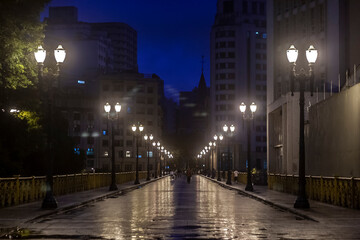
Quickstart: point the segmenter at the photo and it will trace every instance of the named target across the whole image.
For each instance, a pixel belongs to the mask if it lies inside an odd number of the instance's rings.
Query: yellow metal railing
[[[0,178],[0,207],[6,207],[34,201],[44,198],[45,192],[46,176],[34,177],[25,177],[15,176],[12,178]],[[53,181],[53,191],[55,196],[63,195],[71,193],[84,191],[102,187],[109,186],[111,181],[111,173],[84,173],[82,174],[60,175],[54,176]],[[123,172],[116,174],[116,183],[121,184],[135,180],[135,172]],[[147,175],[147,171],[139,172],[139,178],[144,179]]]
[[[309,198],[318,201],[349,208],[360,209],[360,178],[333,177],[311,176],[306,176],[306,193]],[[288,193],[293,194],[297,194],[298,190],[298,176],[294,175],[290,175],[274,174],[268,173],[268,188],[274,190]]]

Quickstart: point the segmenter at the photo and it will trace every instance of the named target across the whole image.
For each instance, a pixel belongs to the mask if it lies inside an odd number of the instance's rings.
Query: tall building
[[[104,75],[100,77],[101,87],[99,99],[97,106],[98,114],[103,116],[100,120],[100,130],[101,134],[97,154],[99,160],[96,167],[105,170],[109,170],[111,165],[111,144],[115,145],[115,162],[117,171],[135,171],[136,147],[135,139],[131,127],[134,124],[140,123],[144,126],[144,130],[143,134],[153,135],[155,140],[160,140],[162,135],[162,125],[163,112],[161,104],[164,95],[163,90],[163,81],[155,74],[127,73],[116,73],[118,74]],[[111,143],[111,128],[104,110],[104,106],[107,102],[113,106],[118,102],[121,104],[121,110],[118,118],[114,123],[114,130],[115,138],[113,143]],[[145,170],[147,165],[147,152],[144,141],[141,136],[139,140],[139,170]],[[154,155],[150,147],[149,157],[151,157],[150,169],[154,170]]]
[[[263,0],[218,0],[217,5],[217,12],[211,32],[211,122],[212,134],[221,133],[223,124],[234,124],[236,128],[236,135],[230,139],[232,156],[234,160],[230,168],[245,171],[247,164],[247,149],[246,126],[243,121],[242,116],[239,110],[239,105],[243,102],[249,106],[253,102],[257,104],[258,108],[252,125],[251,146],[251,168],[263,169],[266,168],[266,57],[266,42],[267,38],[266,27],[266,7],[267,1]]]
[[[79,21],[76,7],[69,6],[65,7],[50,7],[49,12],[49,17],[47,20],[45,43],[46,47],[50,49],[55,49],[60,43],[67,52],[67,56],[62,68],[62,75],[67,84],[76,84],[78,80],[88,80],[99,74],[129,71],[138,71],[137,58],[137,33],[133,28],[126,24],[117,22],[105,23],[88,23]]]
[[[204,74],[203,75],[203,68],[198,85],[191,91],[184,91],[180,92],[179,99],[179,106],[177,116],[176,133],[176,137],[181,145],[183,151],[182,156],[185,156],[185,158],[191,158],[196,154],[199,149],[201,149],[208,139],[209,117],[210,108],[209,101],[210,93],[209,89],[206,85]],[[192,139],[192,141],[188,141],[188,139]],[[187,159],[183,160],[187,162]],[[195,145],[200,144],[202,145]]]
[[[68,121],[69,127],[69,135],[73,137],[75,153],[85,152],[86,158],[84,167],[88,169],[93,168],[98,168],[107,169],[106,164],[101,161],[104,153],[100,153],[102,144],[101,138],[102,130],[100,112],[98,106],[102,104],[101,93],[101,88],[104,75],[109,74],[129,72],[137,73],[138,69],[137,60],[137,32],[127,24],[114,22],[108,23],[89,23],[78,21],[78,12],[77,7],[67,6],[65,7],[50,7],[49,12],[49,17],[45,20],[47,24],[45,34],[44,46],[46,50],[52,52],[60,43],[66,51],[66,57],[65,61],[61,66],[59,86],[59,92],[61,97],[57,99],[57,105],[61,110]],[[157,118],[153,125],[158,125]],[[138,92],[133,94],[137,96]],[[123,167],[117,169],[124,169],[124,165]]]
[[[314,65],[315,83],[315,93],[312,98],[309,92],[305,93],[306,110],[305,115],[305,136],[306,140],[313,133],[309,133],[308,111],[316,104],[327,96],[329,91],[338,90],[348,84],[350,72],[360,63],[359,45],[360,35],[358,28],[360,21],[360,16],[357,11],[360,7],[360,2],[355,0],[301,0],[296,1],[284,0],[269,0],[268,5],[267,17],[268,27],[268,40],[267,99],[268,105],[267,109],[268,119],[268,164],[270,173],[298,174],[299,150],[299,95],[295,92],[293,97],[289,92],[290,88],[289,80],[290,68],[286,55],[286,51],[292,43],[299,51],[299,57],[297,63],[297,70],[303,68],[307,71],[308,67],[305,52],[312,44],[318,51],[318,59]],[[318,97],[320,91],[322,97]],[[358,77],[355,82],[359,81]]]

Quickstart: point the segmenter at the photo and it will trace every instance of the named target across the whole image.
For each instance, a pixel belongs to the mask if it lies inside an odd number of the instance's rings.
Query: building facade
[[[266,169],[266,58],[267,60],[266,45],[267,36],[266,29],[266,7],[267,1],[237,0],[218,0],[217,5],[217,12],[211,32],[211,84],[210,88],[211,104],[211,125],[212,135],[222,133],[222,128],[224,124],[231,125],[233,123],[236,129],[234,137],[230,138],[232,162],[230,168],[245,171],[247,167],[247,148],[246,125],[239,110],[239,105],[243,102],[248,106],[253,102],[257,104],[257,111],[251,125],[252,132],[251,137],[251,168]],[[224,153],[226,148],[220,148]]]
[[[299,57],[297,63],[297,69],[308,69],[305,52],[312,44],[318,51],[318,58],[314,66],[315,81],[313,98],[309,92],[305,93],[305,127],[306,149],[309,149],[309,136],[317,133],[309,133],[310,129],[315,129],[308,120],[312,107],[318,104],[329,96],[349,85],[350,76],[352,71],[360,62],[359,45],[360,35],[356,28],[360,22],[360,18],[357,10],[360,6],[360,2],[355,0],[303,0],[299,1],[281,0],[270,0],[268,4],[267,14],[268,34],[267,103],[268,125],[268,164],[270,173],[298,174],[299,150],[299,94],[295,92],[291,97],[289,84],[290,68],[286,55],[286,51],[292,43],[299,51]],[[306,170],[308,174],[309,158],[307,154],[306,161]],[[355,74],[352,81],[359,81]],[[306,90],[309,91],[309,85]]]
[[[111,165],[111,148],[113,143],[115,148],[115,162],[117,171],[134,171],[136,158],[136,139],[131,129],[133,124],[141,123],[144,127],[143,133],[139,138],[139,170],[145,170],[147,165],[147,153],[151,159],[150,170],[155,169],[154,160],[155,155],[151,146],[148,154],[143,138],[144,134],[150,135],[154,135],[154,141],[160,141],[162,134],[162,122],[163,112],[161,104],[163,97],[163,81],[155,74],[150,75],[138,73],[119,73],[117,74],[100,76],[101,87],[99,99],[97,106],[98,113],[101,117],[99,126],[100,130],[99,147],[97,154],[99,160],[96,167],[105,171],[110,169]],[[121,110],[117,119],[113,121],[114,131],[114,142],[111,144],[111,123],[108,119],[104,109],[104,104],[108,103],[113,106],[118,102],[121,104]]]

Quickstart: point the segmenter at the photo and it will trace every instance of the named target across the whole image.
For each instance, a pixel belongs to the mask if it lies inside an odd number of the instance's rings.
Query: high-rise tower
[[[234,124],[236,128],[236,135],[231,139],[233,163],[231,168],[245,171],[247,151],[246,126],[243,122],[242,116],[239,110],[240,103],[243,102],[249,105],[253,102],[257,103],[258,108],[253,124],[251,140],[251,168],[263,169],[266,168],[266,37],[266,0],[218,0],[217,5],[217,12],[211,34],[211,123],[212,133],[221,133],[223,124]]]

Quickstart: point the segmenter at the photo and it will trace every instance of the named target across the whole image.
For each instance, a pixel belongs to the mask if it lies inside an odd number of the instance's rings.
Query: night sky
[[[208,86],[210,82],[210,33],[216,12],[216,4],[217,0],[53,0],[48,6],[76,6],[78,9],[79,21],[88,22],[122,22],[126,23],[135,29],[138,34],[138,60],[139,72],[144,73],[155,73],[161,77],[164,81],[166,96],[177,100],[177,93],[180,91],[190,91],[198,84],[201,73],[201,56],[204,55],[204,74]],[[41,17],[48,16],[48,7],[46,9]]]

